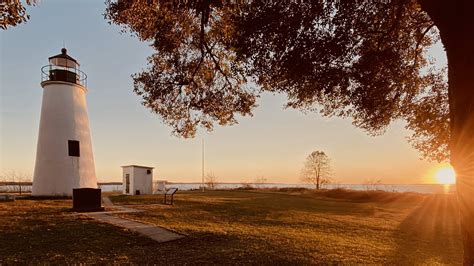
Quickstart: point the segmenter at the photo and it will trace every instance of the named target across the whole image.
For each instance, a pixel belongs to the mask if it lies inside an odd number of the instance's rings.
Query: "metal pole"
[[[204,154],[205,156],[204,151],[204,138],[202,138],[202,190],[204,193]]]

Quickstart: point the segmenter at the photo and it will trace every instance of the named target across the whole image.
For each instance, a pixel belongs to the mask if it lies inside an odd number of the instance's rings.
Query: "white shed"
[[[136,165],[128,165],[122,166],[123,172],[123,194],[132,195],[136,195],[153,194],[153,167],[142,166]]]

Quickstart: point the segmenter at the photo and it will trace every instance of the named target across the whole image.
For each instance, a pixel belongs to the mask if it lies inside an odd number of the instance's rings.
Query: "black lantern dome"
[[[62,48],[61,51],[61,53],[57,55],[49,57],[49,60],[51,64],[57,65],[70,66],[68,67],[77,66],[75,65],[79,66],[79,64],[76,59],[75,59],[67,54],[67,50],[66,48]]]

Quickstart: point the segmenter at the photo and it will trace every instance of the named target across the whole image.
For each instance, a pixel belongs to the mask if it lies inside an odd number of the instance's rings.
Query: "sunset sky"
[[[159,116],[151,113],[140,104],[140,98],[133,93],[131,74],[136,73],[146,66],[146,57],[152,53],[152,49],[128,33],[120,34],[120,28],[109,24],[103,17],[105,6],[103,1],[91,0],[78,1],[42,0],[37,7],[28,8],[31,19],[25,24],[0,32],[0,88],[0,174],[5,171],[14,170],[32,175],[35,161],[42,93],[40,68],[48,63],[47,58],[60,52],[64,41],[69,54],[81,62],[81,68],[88,76],[89,91],[87,98],[97,176],[99,181],[121,181],[121,165],[136,164],[156,167],[155,179],[163,179],[173,182],[199,182],[201,178],[201,140],[205,138],[206,156],[206,172],[213,172],[220,182],[251,182],[259,176],[265,176],[269,182],[300,183],[300,172],[306,156],[315,149],[325,151],[331,159],[336,181],[342,183],[360,183],[370,179],[380,179],[384,183],[434,183],[433,173],[440,166],[436,163],[419,160],[419,155],[406,140],[407,132],[400,121],[393,123],[384,135],[376,137],[368,136],[364,131],[353,126],[350,119],[324,118],[315,113],[307,114],[291,109],[284,110],[285,96],[265,94],[260,98],[253,117],[239,118],[239,124],[229,127],[217,127],[210,133],[200,131],[195,139],[181,139],[171,135],[171,128],[163,125]],[[440,66],[446,63],[442,48],[438,47],[431,52],[437,59]]]

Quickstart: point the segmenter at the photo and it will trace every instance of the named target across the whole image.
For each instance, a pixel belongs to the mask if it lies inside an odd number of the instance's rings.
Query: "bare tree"
[[[16,172],[15,170],[10,170],[12,171],[7,171],[3,173],[2,179],[6,182],[11,182],[13,189],[14,190],[18,191],[21,196],[23,190],[24,189],[22,189],[25,182],[27,182],[31,181],[31,177],[28,175],[24,173],[20,172]]]
[[[302,170],[302,176],[301,178],[303,182],[311,183],[315,185],[316,189],[320,189],[322,185],[330,182],[331,177],[331,173],[330,160],[324,152],[320,151],[313,151],[307,158],[304,166]]]
[[[337,189],[341,188],[341,181],[337,179],[333,178],[331,178],[331,183],[333,184],[333,188]]]
[[[370,179],[368,179],[364,181],[365,186],[367,191],[372,190],[378,190],[379,186],[382,185],[382,179],[374,178]]]
[[[268,181],[266,177],[262,175],[262,176],[257,177],[255,180],[255,184],[261,187],[261,188],[265,186],[263,185]]]
[[[215,189],[215,187],[217,183],[218,178],[217,177],[213,172],[209,172],[207,175],[205,180],[207,188],[210,189]]]
[[[7,191],[8,189],[7,190],[7,185],[6,181],[7,181],[4,175],[2,175],[4,174],[0,175],[0,192],[4,192],[4,190]]]

